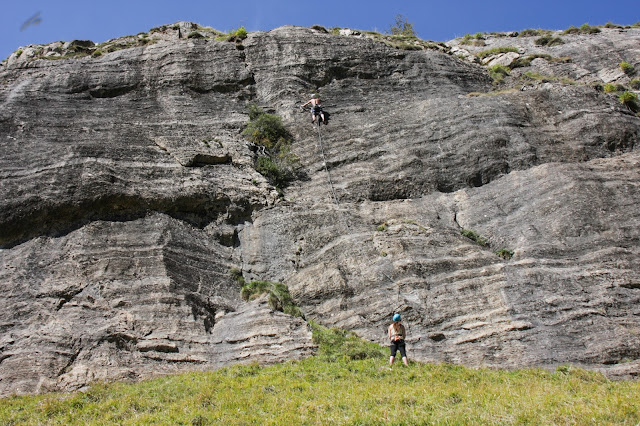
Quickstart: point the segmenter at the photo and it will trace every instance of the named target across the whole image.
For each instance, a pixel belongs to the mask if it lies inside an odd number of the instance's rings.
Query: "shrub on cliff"
[[[249,118],[250,120],[242,134],[252,142],[270,149],[289,144],[293,137],[284,126],[281,117],[273,114],[265,113],[258,105],[252,104],[248,108]]]
[[[503,53],[514,52],[518,53],[518,48],[505,46],[506,47],[500,47],[482,51],[475,54],[478,58],[483,59],[489,56],[497,55]]]
[[[297,177],[297,169],[298,159],[290,150],[290,145],[293,139],[291,133],[284,127],[281,117],[273,114],[265,113],[258,105],[252,104],[248,106],[249,122],[242,134],[249,140],[259,146],[264,147],[255,161],[255,168],[260,173],[273,185],[280,190],[284,188]]]
[[[466,229],[462,229],[461,234],[466,237],[483,247],[488,245],[489,244],[487,239],[481,236],[476,232],[472,230]]]
[[[550,47],[552,46],[564,44],[564,41],[559,37],[554,37],[551,35],[546,35],[544,36],[539,38],[534,41],[535,45],[542,46]]]
[[[590,26],[588,23],[585,23],[578,28],[578,27],[572,26],[567,29],[563,31],[563,34],[594,34],[602,32],[599,28]]]
[[[231,31],[229,33],[220,35],[216,37],[216,40],[221,41],[240,42],[247,38],[248,33],[243,26],[239,28]]]
[[[628,91],[624,91],[619,97],[620,102],[632,111],[637,113],[640,109],[638,105],[638,95]]]
[[[253,281],[244,285],[241,290],[241,297],[247,301],[252,300],[266,293],[269,306],[273,309],[293,316],[304,317],[301,310],[296,306],[291,297],[288,287],[284,284],[278,282],[262,281]]]
[[[624,61],[619,64],[619,65],[621,69],[624,73],[628,75],[632,75],[635,73],[635,69],[632,65],[625,61]]]
[[[495,65],[490,68],[489,69],[489,73],[494,82],[494,84],[498,84],[502,82],[506,76],[508,76],[510,72],[509,68],[505,66],[501,65]]]
[[[397,35],[413,37],[418,37],[413,27],[413,23],[408,22],[407,18],[400,14],[398,14],[395,19],[395,23],[392,25],[390,27],[389,33],[393,35]]]

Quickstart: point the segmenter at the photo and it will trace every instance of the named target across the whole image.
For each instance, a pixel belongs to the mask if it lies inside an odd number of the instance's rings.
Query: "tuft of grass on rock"
[[[241,269],[233,267],[229,269],[229,275],[237,282],[241,285],[244,286],[246,283],[244,277],[243,277]]]
[[[619,65],[622,71],[626,74],[630,76],[634,74],[635,74],[635,70],[634,66],[625,61],[624,61],[619,64]]]
[[[638,103],[638,95],[632,92],[626,91],[619,95],[619,101],[633,112],[636,113],[640,111]]]
[[[495,85],[502,83],[505,77],[509,75],[510,71],[509,67],[501,65],[495,65],[489,68],[489,74],[493,81]]]
[[[463,229],[460,231],[462,235],[478,244],[479,245],[484,247],[489,245],[487,244],[489,244],[487,239],[481,236],[476,232],[472,230],[467,229]]]
[[[532,37],[537,36],[535,37],[547,36],[551,34],[552,32],[548,30],[536,29],[526,29],[518,33],[518,37]]]
[[[220,41],[224,41],[240,43],[240,42],[248,37],[248,33],[244,26],[241,26],[240,28],[232,30],[226,34],[221,34],[216,37],[216,40]]]
[[[491,56],[503,53],[512,52],[514,52],[518,53],[519,52],[518,48],[514,47],[510,47],[506,46],[508,47],[500,47],[486,50],[476,53],[476,56],[481,59]]]
[[[497,251],[496,254],[497,255],[502,258],[506,260],[510,260],[513,256],[515,251],[504,248]]]
[[[573,35],[580,34],[596,34],[601,32],[600,28],[590,26],[587,22],[579,27],[571,26],[567,29],[563,31],[563,34],[571,35],[572,33]]]
[[[264,281],[253,281],[243,285],[241,291],[241,297],[247,301],[252,300],[264,294],[267,294],[267,300],[270,307],[275,310],[294,316],[304,318],[302,311],[296,306],[291,297],[288,287],[284,284],[278,282]]]
[[[474,46],[481,47],[486,45],[485,40],[484,42],[485,39],[482,33],[477,33],[474,35],[466,34],[463,38],[460,43],[462,45],[469,45]]]
[[[534,41],[535,45],[540,46],[552,47],[552,46],[564,44],[564,41],[559,37],[555,37],[551,35],[546,35],[544,36],[539,38]]]

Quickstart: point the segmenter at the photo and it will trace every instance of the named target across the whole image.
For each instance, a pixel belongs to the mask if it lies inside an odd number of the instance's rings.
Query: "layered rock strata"
[[[0,250],[0,393],[5,394],[78,389],[95,380],[127,379],[255,361],[266,363],[309,356],[315,350],[305,321],[271,310],[264,299],[244,302],[229,269],[240,268],[245,278],[285,282],[307,319],[356,331],[362,337],[382,343],[391,313],[402,312],[409,332],[412,359],[503,367],[552,366],[568,362],[607,372],[611,377],[637,377],[640,360],[640,310],[638,180],[640,120],[613,96],[586,84],[549,83],[521,90],[497,92],[485,68],[439,50],[398,50],[366,37],[333,35],[311,29],[284,27],[265,33],[253,33],[241,43],[168,36],[142,46],[73,59],[10,61],[0,67],[0,175],[1,179]],[[251,101],[279,114],[292,134],[302,177],[280,195],[253,167],[256,154],[242,136]],[[297,108],[315,90],[325,99],[330,123],[319,130]],[[460,234],[469,228],[489,241],[484,247]],[[640,29],[620,35],[632,45],[640,39]],[[500,248],[514,255],[508,260],[495,254]],[[596,69],[588,75],[603,84]]]

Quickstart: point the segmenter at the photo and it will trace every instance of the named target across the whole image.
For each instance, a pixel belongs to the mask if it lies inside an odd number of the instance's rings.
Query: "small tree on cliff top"
[[[390,34],[394,35],[398,35],[412,37],[418,37],[413,27],[413,23],[408,22],[407,18],[400,14],[398,14],[395,19],[395,24],[390,26]]]

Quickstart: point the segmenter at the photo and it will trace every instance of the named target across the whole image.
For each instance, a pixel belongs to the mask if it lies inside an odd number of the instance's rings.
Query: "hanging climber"
[[[316,117],[319,116],[322,121],[322,123],[326,125],[326,121],[325,116],[321,104],[321,100],[317,94],[312,94],[310,100],[300,107],[303,108],[310,104],[311,106],[312,123],[316,124],[315,123]]]
[[[397,313],[393,315],[393,322],[388,329],[388,336],[391,342],[390,348],[391,354],[389,362],[390,367],[392,366],[397,352],[399,349],[404,365],[408,367],[408,362],[406,354],[405,342],[406,334],[406,330],[401,321],[401,315]]]

